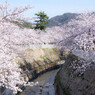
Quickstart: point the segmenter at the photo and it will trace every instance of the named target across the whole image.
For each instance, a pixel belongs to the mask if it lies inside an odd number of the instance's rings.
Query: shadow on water
[[[35,80],[37,77],[49,71],[51,71],[60,68],[62,66],[62,64],[57,65],[56,62],[53,62],[50,59],[47,58],[45,59],[44,59],[44,61],[43,61],[46,64],[42,66],[41,64],[41,62],[38,62],[38,61],[34,60],[34,62],[38,67],[34,67],[31,63],[27,62],[25,59],[22,60],[24,61],[24,65],[21,65],[20,67],[23,71],[22,73],[25,73],[29,79],[29,81],[32,81]],[[41,71],[38,72],[39,68],[41,68]],[[49,65],[49,66],[48,65]],[[48,67],[47,67],[48,66]]]
[[[57,65],[53,67],[51,67],[49,68],[44,70],[39,73],[38,73],[29,80],[29,81],[33,81],[34,80],[41,75],[49,71],[55,70],[61,67],[63,65]]]

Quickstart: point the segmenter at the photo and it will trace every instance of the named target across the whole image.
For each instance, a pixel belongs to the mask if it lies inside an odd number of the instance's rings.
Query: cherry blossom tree
[[[24,20],[24,17],[22,15],[23,12],[31,8],[30,6],[16,8],[13,10],[8,9],[8,6],[7,1],[5,5],[1,4],[0,5],[0,86],[5,88],[4,92],[2,94],[6,95],[9,94],[8,89],[9,89],[14,92],[12,93],[15,94],[19,91],[21,91],[21,90],[18,85],[28,85],[26,81],[24,81],[24,79],[21,75],[21,69],[20,69],[18,64],[15,61],[15,59],[21,57],[22,50],[18,49],[18,45],[21,44],[19,45],[27,43],[27,45],[30,41],[28,40],[29,34],[25,33],[28,31],[22,32],[25,31],[21,29],[17,26],[12,23],[12,21],[19,21],[20,18],[22,21],[22,17]]]
[[[85,12],[87,13],[83,13],[78,16],[77,16],[76,20],[72,20],[69,24],[75,26],[74,29],[75,32],[76,30],[76,33],[74,32],[76,36],[74,40],[75,45],[79,47],[80,49],[85,50],[94,50],[95,43],[94,42],[95,38],[94,34],[95,36],[95,27],[94,29],[95,25],[95,12]]]
[[[5,5],[0,4],[0,86],[3,87],[7,88],[13,91],[14,94],[21,90],[18,85],[26,85],[26,83],[21,75],[21,69],[20,69],[18,64],[15,61],[16,57],[17,58],[23,57],[24,50],[19,47],[20,46],[26,45],[41,44],[52,44],[55,46],[65,46],[67,43],[67,46],[70,42],[70,47],[71,46],[75,48],[75,47],[79,49],[90,50],[94,49],[95,45],[95,27],[94,29],[95,23],[95,17],[93,12],[89,13],[85,13],[77,16],[77,18],[68,23],[69,28],[65,26],[47,28],[46,32],[42,32],[39,30],[36,31],[32,29],[25,29],[27,28],[22,29],[16,25],[11,22],[16,21],[20,21],[21,24],[21,20],[25,19],[25,17],[23,17],[23,12],[31,8],[33,8],[29,6],[16,8],[13,10],[8,9],[8,6],[7,1]],[[6,93],[6,89],[5,91],[2,93]],[[71,42],[72,43],[74,44],[71,45]],[[73,27],[74,26],[76,27]]]
[[[94,33],[95,29],[95,12],[85,12],[87,13],[82,13],[77,15],[75,19],[73,19],[67,24],[63,26],[58,27],[62,30],[61,31],[62,31],[60,36],[59,38],[58,45],[67,46],[65,47],[70,47],[70,49],[76,49],[74,48],[78,49],[89,50],[87,51],[92,50],[94,50],[94,46],[95,42],[94,43],[95,39],[95,36],[94,38],[95,32]],[[62,34],[63,38],[62,39],[60,38]],[[63,32],[62,29],[63,27]]]

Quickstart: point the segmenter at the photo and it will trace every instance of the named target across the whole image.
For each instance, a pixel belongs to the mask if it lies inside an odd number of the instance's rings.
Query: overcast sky
[[[72,12],[76,13],[78,12],[82,12],[86,10],[93,11],[95,10],[95,0],[0,0],[0,3],[4,3],[4,1],[6,1],[10,4],[11,8],[12,8],[16,6],[21,6],[30,5],[34,6],[34,8],[26,12],[26,15],[32,17],[34,17],[34,14],[40,11],[45,11],[45,12],[50,18],[55,16],[58,15],[62,15],[63,13]]]

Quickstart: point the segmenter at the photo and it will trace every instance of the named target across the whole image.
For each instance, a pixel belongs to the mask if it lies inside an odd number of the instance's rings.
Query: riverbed
[[[42,91],[44,90],[42,89],[47,90],[49,90],[45,88],[45,89],[43,87],[44,87],[44,86],[46,83],[57,70],[51,70],[53,71],[49,71],[43,74],[36,78],[33,82],[38,82],[38,84],[34,86],[30,87],[31,86],[26,87],[24,91],[18,95],[42,95]],[[48,93],[47,93],[44,95],[48,95]],[[47,91],[47,92],[48,92],[49,91]]]

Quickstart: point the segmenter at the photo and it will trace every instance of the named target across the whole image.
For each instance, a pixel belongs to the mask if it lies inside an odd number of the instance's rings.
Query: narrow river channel
[[[53,75],[58,69],[56,70],[49,71],[43,74],[36,78],[33,82],[38,82],[38,84],[32,87],[29,86],[25,88],[25,90],[21,93],[18,95],[49,95],[48,91],[48,87],[46,88],[44,88],[44,86],[47,82]],[[47,93],[43,94],[42,93],[44,89]]]

